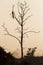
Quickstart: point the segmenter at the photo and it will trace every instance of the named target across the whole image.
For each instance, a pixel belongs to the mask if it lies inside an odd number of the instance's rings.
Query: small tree
[[[35,48],[28,48],[27,54],[28,56],[33,57],[35,52],[37,48],[38,47],[33,47]]]
[[[37,33],[39,32],[33,31],[26,31],[26,29],[24,33],[24,28],[25,22],[28,18],[32,16],[33,15],[27,15],[27,16],[26,18],[26,14],[30,9],[26,2],[24,0],[24,3],[21,3],[19,1],[17,7],[18,5],[18,10],[19,18],[15,15],[14,6],[13,4],[12,11],[12,17],[14,20],[15,18],[18,23],[20,27],[20,28],[15,29],[18,30],[21,36],[20,35],[20,39],[15,36],[11,34],[10,33],[6,27],[5,26],[4,24],[3,27],[7,33],[7,34],[4,35],[8,35],[17,39],[20,44],[21,48],[21,58],[23,58],[23,41],[24,35],[30,32]]]

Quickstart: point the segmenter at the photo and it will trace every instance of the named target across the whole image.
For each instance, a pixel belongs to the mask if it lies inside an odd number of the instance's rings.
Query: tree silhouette
[[[35,52],[37,48],[38,47],[33,47],[35,48],[28,48],[27,54],[28,56],[33,57]]]
[[[17,6],[18,12],[18,18],[16,15],[14,9],[15,9],[13,4],[12,11],[12,18],[16,20],[18,23],[20,27],[20,29],[18,26],[16,30],[20,33],[20,39],[18,38],[14,35],[10,34],[10,33],[6,27],[5,26],[4,24],[3,27],[5,30],[7,34],[4,35],[8,35],[17,39],[20,44],[21,48],[21,58],[23,58],[23,39],[25,34],[26,36],[26,34],[31,32],[36,33],[40,32],[38,30],[38,32],[30,30],[31,31],[27,31],[27,29],[24,29],[24,25],[26,24],[25,21],[33,15],[27,15],[26,17],[26,14],[30,9],[26,2],[24,0],[24,3],[20,3],[19,1]],[[25,31],[24,32],[24,30],[25,30]]]

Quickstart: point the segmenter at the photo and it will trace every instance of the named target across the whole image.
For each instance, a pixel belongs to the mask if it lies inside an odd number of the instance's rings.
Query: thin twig
[[[27,31],[23,34],[32,33],[39,33],[41,31],[35,32],[37,31]]]
[[[31,15],[26,18],[25,19],[23,22],[24,22],[29,18],[33,15]]]
[[[24,16],[30,9],[29,7],[24,13]]]

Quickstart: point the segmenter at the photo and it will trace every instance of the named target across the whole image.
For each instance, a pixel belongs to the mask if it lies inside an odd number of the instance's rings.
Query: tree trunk
[[[21,57],[23,60],[23,44],[21,44]]]
[[[22,22],[21,29],[21,57],[23,60],[23,24]]]

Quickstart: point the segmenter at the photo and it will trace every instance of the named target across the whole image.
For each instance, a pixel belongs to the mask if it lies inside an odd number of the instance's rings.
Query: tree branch
[[[20,22],[16,16],[14,10],[14,6],[13,4],[12,11],[12,17],[16,19],[16,20],[21,26]]]
[[[25,19],[23,22],[24,22],[29,18],[33,15],[31,15],[26,18]]]
[[[16,21],[21,25],[19,21],[15,15],[15,17]]]
[[[29,7],[24,13],[24,16],[30,9]]]
[[[22,3],[20,3],[20,7],[22,11],[23,10],[24,4]]]
[[[24,0],[24,7],[25,5],[24,12],[24,16],[30,9],[28,4],[27,6],[27,4]]]
[[[19,10],[19,4],[18,7],[18,12],[21,18],[21,14]]]
[[[25,31],[23,35],[29,33],[39,33],[41,31],[35,32],[37,31],[27,31],[26,33]]]
[[[8,35],[17,39],[19,42],[20,44],[20,40],[15,36],[9,33],[8,29],[3,25],[2,25],[6,32],[5,36],[6,35]]]

